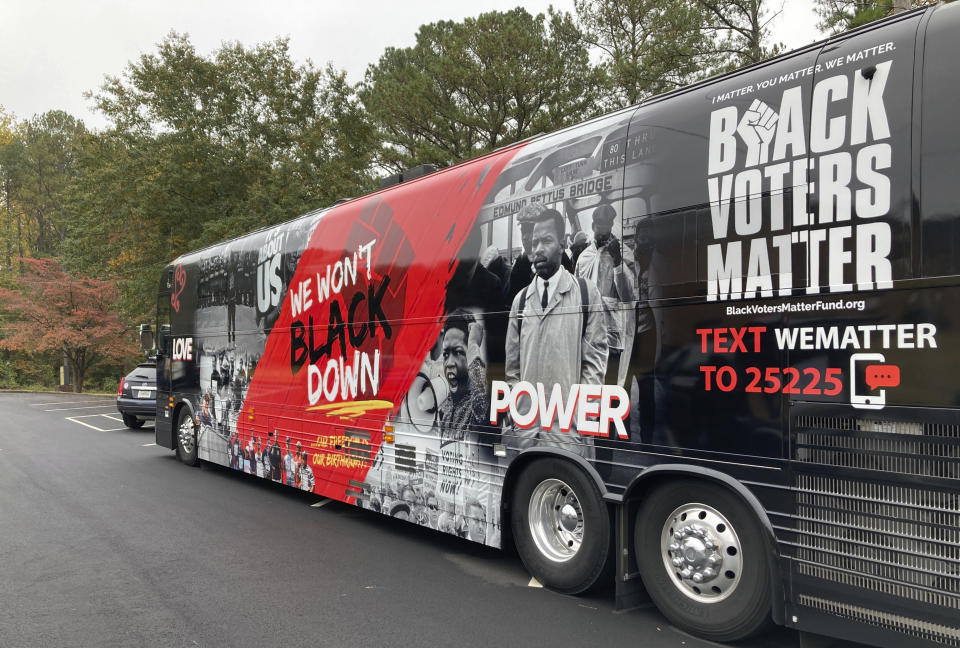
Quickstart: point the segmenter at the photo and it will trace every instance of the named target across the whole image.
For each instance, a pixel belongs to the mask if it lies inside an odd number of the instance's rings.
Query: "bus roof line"
[[[703,88],[729,78],[776,63],[794,56],[823,47],[828,44],[877,29],[898,21],[908,19],[923,12],[935,10],[941,3],[937,5],[922,7],[899,13],[840,34],[836,34],[802,47],[745,67],[709,77],[687,86],[649,98],[641,102],[578,123],[546,134],[542,132],[503,146],[478,157],[468,159],[411,180],[349,198],[342,198],[329,205],[272,225],[266,225],[238,236],[203,247],[185,252],[174,259],[170,265],[174,265],[184,257],[225,245],[272,228],[327,211],[358,199],[370,197],[435,176],[440,173],[449,172],[467,164],[478,163],[484,159],[524,145],[535,140],[555,136],[572,129],[581,127],[597,120],[609,118],[620,113],[625,113]]]
[[[845,40],[853,36],[882,28],[892,23],[908,19],[918,14],[936,9],[937,5],[916,8],[877,20],[850,31],[832,35],[823,39],[750,65],[708,77],[689,85],[662,94],[656,95],[640,102],[632,107],[638,108],[657,103],[667,99],[700,89],[704,86],[715,84],[723,80],[770,65],[780,62],[794,56],[816,49],[820,49],[831,43]]]

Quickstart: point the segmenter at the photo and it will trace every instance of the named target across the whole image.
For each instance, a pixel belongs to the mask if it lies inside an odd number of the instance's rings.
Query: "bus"
[[[494,547],[514,544],[527,570],[546,587],[573,595],[612,578],[621,608],[648,597],[670,622],[698,636],[721,641],[739,640],[775,624],[886,646],[960,646],[960,135],[955,112],[960,103],[960,2],[904,14],[560,131],[530,140],[177,258],[163,272],[158,293],[156,441],[188,464],[207,461]]]

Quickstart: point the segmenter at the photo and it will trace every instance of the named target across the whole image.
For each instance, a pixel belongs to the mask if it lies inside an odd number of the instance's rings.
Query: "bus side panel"
[[[960,157],[960,128],[957,123],[957,109],[960,104],[960,85],[953,62],[960,58],[960,5],[954,4],[938,6],[931,18],[926,34],[923,58],[922,92],[920,100],[921,126],[919,206],[922,237],[920,252],[923,277],[955,277],[960,275]]]
[[[157,344],[157,397],[155,425],[155,439],[158,446],[171,449],[175,448],[173,413],[170,403],[172,390],[171,375],[171,363],[169,349],[166,345]],[[159,282],[157,312],[157,331],[158,337],[161,329],[169,332],[171,321],[171,291],[173,287],[173,278],[174,270],[173,266],[167,266],[163,271]]]
[[[957,303],[953,281],[915,277],[912,170],[914,44],[923,13],[767,65],[638,110],[630,130],[649,132],[647,160],[626,170],[626,187],[637,196],[625,202],[626,238],[647,247],[638,281],[645,289],[653,361],[640,356],[644,336],[638,333],[632,363],[632,447],[622,448],[620,463],[660,464],[672,455],[754,482],[751,487],[768,509],[793,579],[793,611],[801,627],[822,612],[896,628],[903,622],[918,632],[930,618],[944,626],[924,639],[955,634],[957,554],[940,543],[939,523],[956,526],[957,431],[960,384],[955,373]],[[923,172],[932,192],[946,190],[930,226],[923,206],[924,244],[934,249],[937,268],[927,278],[955,274],[956,179],[947,190],[939,171]],[[926,114],[936,122],[934,158],[953,170],[957,127],[936,103]],[[927,59],[929,75],[944,82],[946,37],[937,44],[937,61]],[[695,274],[685,262],[692,247],[698,251]],[[741,464],[774,469],[758,473]],[[782,496],[784,486],[795,492],[793,499]]]
[[[353,503],[373,501],[386,472],[403,475],[402,486],[420,492],[391,492],[388,509],[381,499],[381,510],[409,519],[425,512],[424,489],[413,480],[430,466],[439,471],[437,448],[431,448],[431,458],[411,452],[406,442],[391,444],[389,451],[381,451],[385,424],[398,414],[440,332],[445,304],[467,261],[457,256],[461,249],[470,249],[470,263],[478,263],[479,237],[473,235],[473,223],[482,201],[512,153],[507,152],[334,208],[321,219],[295,269],[289,287],[246,392],[237,429],[240,446],[272,445],[271,434],[277,435],[285,475],[288,436],[291,444],[297,485],[318,494]],[[472,298],[472,286],[461,286],[461,292]]]
[[[170,332],[158,365],[158,402],[163,409],[164,422],[170,421],[170,445],[176,448],[177,419],[183,409],[178,405],[187,400],[195,410],[200,396],[198,359],[200,354],[198,341],[195,334],[198,297],[197,264],[183,259],[175,261],[166,278],[170,293],[165,300],[164,309],[169,316]],[[173,407],[169,407],[171,397],[174,403]],[[168,401],[161,404],[160,400]]]
[[[295,266],[320,215],[310,215],[181,257],[165,271],[158,309],[158,322],[171,324],[171,332],[165,348],[161,350],[158,374],[158,444],[175,448],[176,416],[182,402],[199,418],[199,456],[203,459],[263,476],[271,474],[268,438],[244,448],[239,444],[236,429],[243,401],[268,334],[277,316]]]
[[[221,292],[216,289],[208,291],[211,296],[222,295],[221,299],[209,304],[207,320],[198,319],[198,334],[204,338],[204,359],[200,370],[204,393],[200,406],[202,419],[203,400],[217,403],[217,413],[210,416],[211,426],[216,433],[207,436],[208,442],[200,447],[211,460],[246,472],[305,489],[309,484],[299,479],[299,462],[295,460],[296,448],[304,442],[300,432],[299,413],[280,409],[273,414],[261,434],[242,439],[238,431],[262,403],[282,402],[282,393],[262,393],[259,401],[249,398],[249,391],[268,337],[273,329],[290,288],[293,275],[309,239],[324,214],[313,214],[245,237],[222,249],[219,256],[220,262],[208,269],[208,282],[217,282]]]
[[[626,168],[626,240],[633,244],[633,267],[640,290],[636,304],[638,325],[626,385],[632,391],[631,448],[623,450],[621,462],[648,465],[674,460],[670,455],[696,458],[702,465],[728,471],[745,460],[780,467],[785,454],[782,392],[764,387],[766,367],[783,367],[785,354],[771,340],[768,332],[785,321],[785,313],[776,309],[758,310],[749,317],[739,316],[774,297],[790,297],[803,278],[802,266],[788,248],[797,211],[806,209],[807,159],[806,141],[816,50],[810,50],[668,100],[641,107],[631,121],[631,132],[643,133],[644,155]],[[771,471],[769,481],[783,481],[783,472]]]
[[[384,324],[375,318],[373,333],[381,339],[382,380],[375,403],[357,397],[348,405],[333,387],[340,366],[332,367],[324,351],[310,356],[306,367],[307,411],[330,412],[310,450],[323,464],[321,488],[370,509],[494,546],[501,545],[501,490],[506,469],[519,452],[550,444],[581,456],[592,452],[592,438],[569,430],[548,440],[535,426],[515,426],[490,411],[492,399],[506,397],[503,386],[510,370],[507,354],[510,309],[532,280],[533,268],[511,244],[522,220],[550,208],[562,215],[564,234],[590,230],[594,214],[600,210],[612,232],[618,232],[627,117],[621,113],[533,143],[483,169],[477,166],[451,186],[443,173],[384,193],[382,200],[360,201],[353,212],[336,211],[321,230],[332,246],[325,260],[313,262],[313,275],[324,275],[332,260],[344,255],[337,230],[348,226],[357,246],[376,238],[370,250],[375,268],[392,259],[407,259],[405,283],[380,301],[393,338],[405,337],[407,343],[386,344]],[[558,307],[544,322],[548,329],[556,327],[581,335],[582,306],[578,297],[575,307]],[[557,355],[577,350],[576,339],[569,344],[536,346],[549,369]],[[550,375],[527,373],[531,380],[543,382],[549,392],[559,385],[566,397],[580,376],[552,383]],[[321,311],[327,322],[307,348],[336,336],[337,324]],[[590,305],[596,322],[605,314],[599,299]],[[392,398],[385,386],[405,375]],[[396,277],[389,266],[374,275]],[[606,339],[607,329],[598,326],[593,333]],[[603,369],[590,381],[601,387]],[[431,214],[428,230],[417,220]],[[393,441],[382,442],[386,424]]]
[[[956,372],[960,288],[944,275],[957,273],[940,254],[940,273],[933,273],[918,242],[927,237],[927,197],[936,205],[938,182],[931,181],[930,192],[912,184],[917,163],[926,169],[926,147],[951,147],[957,157],[956,124],[939,124],[935,135],[921,122],[922,145],[916,146],[916,121],[940,100],[929,95],[956,85],[956,71],[936,53],[916,48],[917,36],[926,15],[936,41],[940,11],[913,16],[827,44],[818,60],[817,87],[832,87],[823,130],[810,129],[811,152],[832,140],[832,127],[844,125],[840,147],[819,154],[810,189],[820,200],[810,207],[828,253],[826,266],[808,266],[808,285],[818,285],[822,299],[811,303],[816,309],[789,313],[788,326],[776,333],[779,344],[787,348],[790,366],[802,370],[799,393],[789,394],[790,445],[797,514],[785,553],[792,559],[793,607],[787,618],[798,618],[797,627],[816,629],[824,615],[887,629],[922,642],[950,643],[960,634],[956,618],[960,603],[956,533],[943,531],[960,523],[957,499],[960,465],[957,451],[960,387]],[[828,63],[847,69],[847,96],[826,70]],[[914,96],[915,74],[923,69],[922,96]],[[823,387],[805,381],[806,375],[819,374]],[[851,178],[846,188],[838,187],[837,178]],[[931,86],[930,71],[937,71],[938,82]],[[846,123],[832,121],[846,113]]]
[[[201,458],[492,545],[500,545],[501,487],[507,467],[519,452],[549,446],[592,459],[595,437],[614,434],[613,425],[562,425],[557,417],[543,424],[547,405],[519,399],[515,405],[541,419],[537,426],[511,424],[505,404],[491,417],[491,399],[508,399],[508,313],[533,279],[534,268],[513,235],[543,210],[556,210],[563,222],[555,243],[563,247],[564,286],[557,294],[566,301],[541,322],[546,335],[566,335],[566,343],[528,336],[522,346],[548,373],[526,368],[525,377],[567,401],[576,400],[582,382],[600,397],[605,380],[615,387],[617,365],[607,372],[607,321],[617,320],[617,301],[580,288],[597,281],[594,266],[573,264],[572,234],[599,234],[599,221],[615,243],[622,235],[622,191],[629,112],[623,112],[331,209],[325,214],[270,228],[186,256],[175,262],[181,310],[174,312],[174,349],[191,348],[190,358],[176,352],[171,363],[177,397],[188,401],[199,422]],[[590,351],[590,373],[580,373],[582,348]],[[627,396],[613,401],[627,413]]]

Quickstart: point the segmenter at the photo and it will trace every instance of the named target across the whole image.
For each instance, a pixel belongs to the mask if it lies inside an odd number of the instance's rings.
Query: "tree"
[[[775,54],[779,48],[768,44],[768,24],[773,17],[765,6],[765,0],[574,0],[575,9],[584,44],[599,51],[614,106],[632,105],[652,96],[687,84],[711,74],[755,63]]]
[[[636,104],[648,97],[668,91],[693,81],[705,68],[711,67],[711,37],[704,29],[706,14],[696,3],[667,0],[575,0],[574,5],[584,44],[600,51],[603,57],[601,63],[609,88],[613,94],[612,107],[619,107]]]
[[[63,271],[57,259],[43,259],[22,259],[25,273],[13,280],[13,288],[0,288],[0,303],[7,316],[0,345],[0,349],[28,352],[62,352],[67,359],[74,379],[74,391],[81,392],[89,368],[106,359],[121,360],[136,352],[130,330],[113,310],[117,293],[112,282],[72,276]]]
[[[184,206],[205,222],[227,220],[236,225],[249,226],[274,223],[299,213],[290,214],[289,207],[310,204],[311,209],[369,186],[370,130],[343,72],[330,67],[319,71],[309,62],[297,67],[290,57],[287,39],[246,48],[238,43],[226,43],[209,59],[198,54],[187,36],[172,33],[159,45],[157,54],[147,54],[129,65],[123,79],[109,77],[94,99],[97,107],[116,125],[113,132],[136,150],[146,139],[159,144],[166,162],[187,168],[175,179],[189,181],[180,191],[168,191],[171,197],[183,197]],[[223,225],[213,225],[213,236],[225,234]]]
[[[891,15],[896,10],[906,8],[914,8],[936,4],[936,0],[816,0],[815,10],[821,20],[818,26],[821,30],[828,31],[835,34],[854,29],[873,21]]]
[[[6,124],[0,124],[0,193],[3,197],[4,208],[0,215],[6,224],[3,229],[5,266],[9,267],[15,251],[19,257],[55,254],[65,235],[66,225],[72,218],[68,193],[77,173],[76,166],[77,148],[86,131],[83,123],[62,111],[50,111],[29,120],[14,124],[11,117]]]
[[[378,163],[397,172],[423,162],[446,166],[542,132],[572,124],[598,112],[599,74],[591,68],[587,51],[569,14],[552,12],[533,16],[521,7],[505,12],[489,12],[462,22],[442,21],[420,27],[414,47],[388,48],[375,65],[369,66],[359,96],[376,124],[383,142]]]
[[[29,248],[32,255],[48,255],[56,252],[65,235],[66,224],[72,218],[68,195],[69,187],[76,177],[76,160],[79,144],[86,132],[83,122],[62,111],[50,111],[23,123],[19,129],[23,143],[21,166],[21,188],[19,197],[24,212],[32,224],[33,237]]]
[[[86,139],[81,158],[81,178],[74,185],[74,202],[77,212],[62,252],[68,269],[117,280],[123,294],[122,311],[132,318],[149,312],[161,266],[182,252],[285,220],[368,190],[375,183],[369,171],[374,133],[343,72],[329,67],[320,71],[309,62],[297,66],[290,57],[287,41],[282,39],[248,48],[236,43],[225,44],[210,57],[199,54],[186,36],[172,33],[152,52],[129,64],[121,77],[109,77],[92,99],[113,125],[109,130]]]
[[[6,112],[0,106],[0,197],[3,203],[0,218],[4,225],[0,234],[2,238],[2,268],[8,270],[12,269],[13,249],[17,239],[14,234],[15,229],[14,225],[17,215],[13,202],[15,189],[16,175],[14,168],[19,157],[19,144],[14,131],[14,117]],[[21,257],[23,251],[17,251]]]
[[[721,65],[721,70],[734,69],[760,62],[778,53],[782,46],[767,44],[769,33],[769,25],[779,12],[772,12],[765,6],[768,0],[694,0],[697,4],[705,10],[707,29],[715,35],[713,51],[727,62]]]

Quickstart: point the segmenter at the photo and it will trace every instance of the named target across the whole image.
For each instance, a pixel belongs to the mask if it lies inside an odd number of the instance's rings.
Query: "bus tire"
[[[545,586],[562,593],[577,594],[585,591],[595,584],[604,571],[610,557],[611,526],[608,511],[597,487],[584,472],[570,462],[559,459],[549,458],[538,460],[528,466],[519,477],[513,492],[511,511],[511,527],[517,549],[523,563],[532,576]]]
[[[178,416],[176,453],[181,462],[189,466],[194,466],[198,464],[198,441],[197,427],[187,407],[182,407]]]
[[[753,513],[734,493],[718,485],[696,480],[679,480],[659,486],[646,496],[636,519],[634,534],[634,547],[642,579],[649,595],[660,611],[675,625],[698,636],[720,642],[735,641],[761,632],[770,622],[771,596],[770,566],[761,526]]]
[[[133,429],[137,429],[143,426],[145,421],[143,419],[139,419],[135,416],[126,414],[123,414],[122,417],[124,425],[129,428]]]

